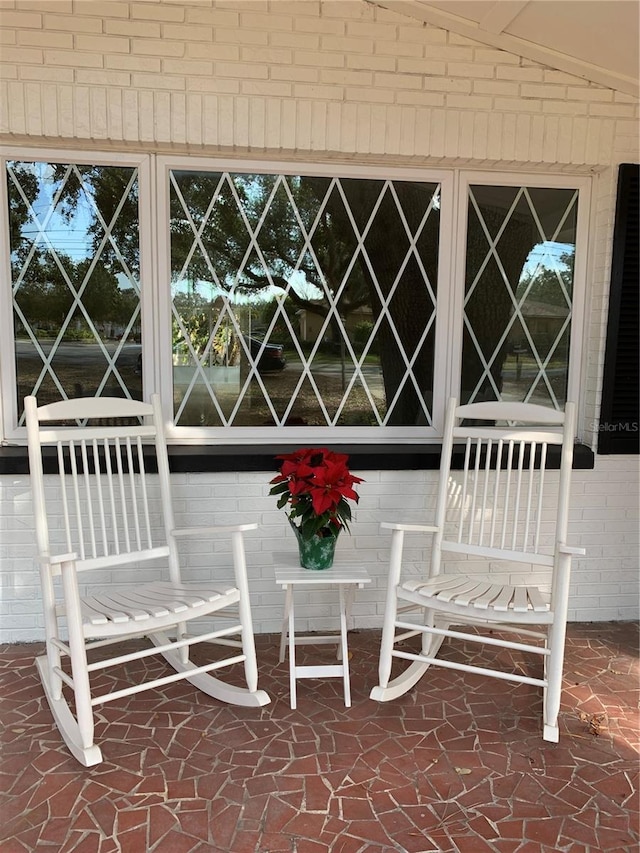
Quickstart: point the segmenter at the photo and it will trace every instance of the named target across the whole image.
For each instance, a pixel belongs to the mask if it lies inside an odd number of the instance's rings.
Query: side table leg
[[[342,662],[344,690],[344,699],[346,708],[351,706],[350,682],[347,633],[347,617],[345,595],[343,585],[339,585],[340,616],[340,620],[341,640],[340,647]]]
[[[288,630],[289,652],[290,691],[290,705],[291,709],[296,709],[297,704],[296,685],[296,676],[295,671],[296,667],[295,644],[294,611],[293,591],[292,587],[287,587],[288,607]]]
[[[289,615],[292,603],[292,586],[285,586],[285,602],[281,634],[279,656],[279,662],[281,663],[285,660],[286,642],[288,633]]]
[[[344,608],[347,625],[347,631],[348,631],[352,605],[355,595],[355,584],[351,584],[347,586],[345,594],[345,604]],[[338,644],[337,649],[337,659],[342,660],[342,648],[341,644]],[[340,592],[344,588],[340,585]]]

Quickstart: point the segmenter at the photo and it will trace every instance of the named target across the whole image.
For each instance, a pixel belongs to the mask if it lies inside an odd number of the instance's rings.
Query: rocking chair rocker
[[[168,460],[159,398],[155,395],[150,403],[110,398],[87,398],[63,401],[37,407],[36,397],[27,396],[25,404],[34,515],[44,610],[46,654],[37,658],[37,666],[54,719],[72,755],[87,767],[103,761],[100,748],[94,741],[93,706],[183,679],[221,702],[251,707],[266,705],[271,699],[256,686],[258,677],[242,535],[257,524],[175,529],[171,499]],[[187,583],[182,580],[177,544],[181,537],[219,535],[230,539],[235,585],[211,582]],[[91,673],[160,653],[176,672],[121,689],[94,696]],[[99,582],[152,560],[161,560],[168,569],[166,580],[138,585],[130,584],[83,596],[80,589],[97,573]],[[192,644],[212,642],[234,650],[200,666],[189,660]],[[146,636],[153,645],[128,653],[114,651],[108,659],[91,655],[92,649]],[[243,662],[246,688],[224,683],[209,672]],[[187,623],[203,618],[209,622],[214,614],[227,617],[232,623],[193,636],[187,633]],[[50,532],[60,533],[53,544]]]
[[[447,411],[434,525],[383,523],[392,532],[390,566],[379,663],[379,684],[371,691],[371,699],[389,702],[410,690],[432,665],[543,687],[543,739],[557,743],[571,558],[585,552],[566,543],[575,422],[575,405],[568,402],[564,413],[533,404],[498,402],[459,406],[451,399]],[[526,674],[500,665],[483,667],[436,656],[446,637],[542,656],[542,676]],[[430,567],[427,577],[407,576],[403,555],[404,535],[418,533],[432,535]],[[451,465],[457,441],[465,443],[462,471]],[[548,471],[554,453],[546,451],[553,445],[560,445],[560,471]],[[418,634],[422,636],[420,652],[402,643]],[[391,678],[393,664],[409,660],[403,671]],[[405,613],[418,610],[423,618],[405,617]]]

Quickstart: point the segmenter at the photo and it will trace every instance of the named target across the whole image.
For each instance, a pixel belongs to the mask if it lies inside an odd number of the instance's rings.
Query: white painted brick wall
[[[574,560],[569,613],[570,621],[596,621],[638,619],[638,533],[640,526],[637,497],[638,483],[628,476],[635,460],[599,456],[595,471],[575,471],[573,476],[569,543],[586,548],[586,556]],[[262,633],[279,631],[282,614],[282,593],[273,580],[274,552],[296,548],[284,512],[275,509],[275,499],[268,495],[269,472],[260,473],[190,474],[172,476],[177,526],[257,520],[261,528],[245,536],[255,631]],[[361,500],[355,509],[351,535],[340,536],[338,554],[365,564],[373,580],[370,586],[358,591],[353,613],[356,627],[381,627],[389,549],[389,535],[378,528],[381,520],[402,520],[410,512],[413,520],[424,511],[424,520],[431,520],[436,488],[436,472],[362,471],[366,481],[359,488]],[[0,643],[42,639],[42,622],[28,477],[1,477],[0,482],[0,578],[3,596],[0,605]],[[227,543],[187,542],[183,551],[188,576],[195,579],[225,572]],[[301,626],[311,630],[331,628],[336,604],[331,594],[314,593],[300,599]],[[428,557],[427,537],[418,536],[407,539],[406,561],[416,570]]]
[[[593,226],[585,329],[581,437],[593,443],[596,439],[605,341],[617,163],[638,161],[638,102],[635,98],[432,26],[424,26],[360,0],[271,0],[135,2],[116,0],[4,0],[0,6],[0,142],[47,147],[92,146],[126,150],[129,146],[207,154],[238,152],[270,157],[337,158],[363,162],[594,173]],[[638,487],[636,459],[597,457],[595,471],[575,472],[571,541],[588,549],[587,557],[576,561],[571,591],[570,619],[624,619],[638,616]],[[2,584],[1,638],[5,640],[34,639],[42,635],[26,477],[0,478],[0,580]],[[177,488],[205,490],[201,511],[217,507],[216,495],[238,487],[246,489],[235,508],[263,523],[260,535],[248,540],[257,630],[278,629],[280,594],[271,579],[271,555],[288,533],[283,514],[274,511],[265,486],[267,474],[176,477]],[[388,539],[377,530],[380,519],[401,517],[406,493],[434,480],[434,475],[414,472],[367,472],[352,538],[344,537],[339,547],[364,557],[375,583],[358,593],[355,611],[359,625],[380,625]],[[189,553],[192,568],[207,564],[208,553]],[[185,501],[182,511],[191,519],[194,507]]]
[[[399,15],[356,0],[329,3],[304,0],[268,4],[179,2],[104,3],[51,0],[25,4],[18,1],[3,4],[0,15],[4,47],[0,54],[0,134],[41,136],[45,110],[52,137],[134,142],[124,129],[135,122],[127,113],[139,114],[144,90],[192,93],[187,122],[191,134],[170,132],[172,103],[159,99],[152,104],[147,133],[138,126],[138,139],[148,142],[238,147],[238,140],[217,122],[205,121],[205,91],[267,100],[292,99],[297,113],[310,110],[310,102],[339,103],[334,119],[347,126],[333,135],[336,152],[379,153],[371,143],[380,124],[380,112],[361,111],[357,122],[370,124],[357,141],[369,140],[365,148],[355,149],[349,127],[347,104],[387,104],[384,123],[393,126],[394,106],[405,104],[412,110],[411,127],[430,127],[430,133],[404,133],[402,146],[386,146],[381,153],[426,158],[461,158],[522,163],[609,166],[618,160],[615,141],[625,136],[637,151],[637,101],[584,80],[430,26],[420,26]],[[278,138],[270,139],[269,150],[303,150],[321,155],[327,150],[298,127],[291,140],[283,127]],[[501,116],[503,133],[495,133],[487,143],[484,126],[471,126],[471,141],[463,117],[468,112]],[[534,146],[527,143],[530,125],[522,121],[520,134],[512,130],[513,117],[529,113],[541,117]],[[76,108],[75,121],[60,127],[51,114],[71,98]],[[241,142],[243,146],[264,148],[264,128],[253,122]],[[78,85],[104,91],[90,99],[95,108],[81,123],[82,99],[77,90]],[[119,99],[120,120],[114,119],[115,102],[104,93],[116,89],[139,95]],[[434,137],[443,139],[440,147],[433,147]],[[586,133],[583,119],[591,119]]]

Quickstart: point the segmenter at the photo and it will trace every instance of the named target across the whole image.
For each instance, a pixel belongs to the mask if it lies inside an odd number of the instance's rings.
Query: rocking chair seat
[[[167,616],[167,624],[175,624],[177,616],[186,620],[193,618],[198,614],[194,612],[200,609],[204,615],[210,612],[208,605],[225,597],[228,605],[239,601],[239,591],[234,588],[220,589],[198,584],[178,584],[167,582],[159,582],[132,589],[112,590],[98,593],[81,599],[81,610],[85,636],[91,636],[91,627],[97,627],[96,635],[104,636],[104,626],[117,624],[121,630],[127,623],[131,623],[131,630],[144,629],[144,623],[154,619],[154,627],[162,627],[162,623],[157,621]]]
[[[550,611],[549,603],[545,602],[538,586],[499,584],[488,582],[485,577],[478,579],[462,575],[435,576],[430,581],[406,581],[399,590],[398,596],[429,607],[455,613],[455,606],[461,606],[467,614],[470,607],[479,611],[479,615],[491,613],[492,619],[499,619],[502,613],[507,620],[513,613],[524,614],[532,614],[536,621],[544,622]]]

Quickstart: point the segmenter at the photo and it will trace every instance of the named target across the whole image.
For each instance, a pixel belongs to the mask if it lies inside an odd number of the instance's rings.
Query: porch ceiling
[[[640,92],[639,82],[640,4],[635,0],[513,0],[371,0],[374,4],[422,22],[447,29],[453,32],[547,65],[602,85],[637,97]]]

